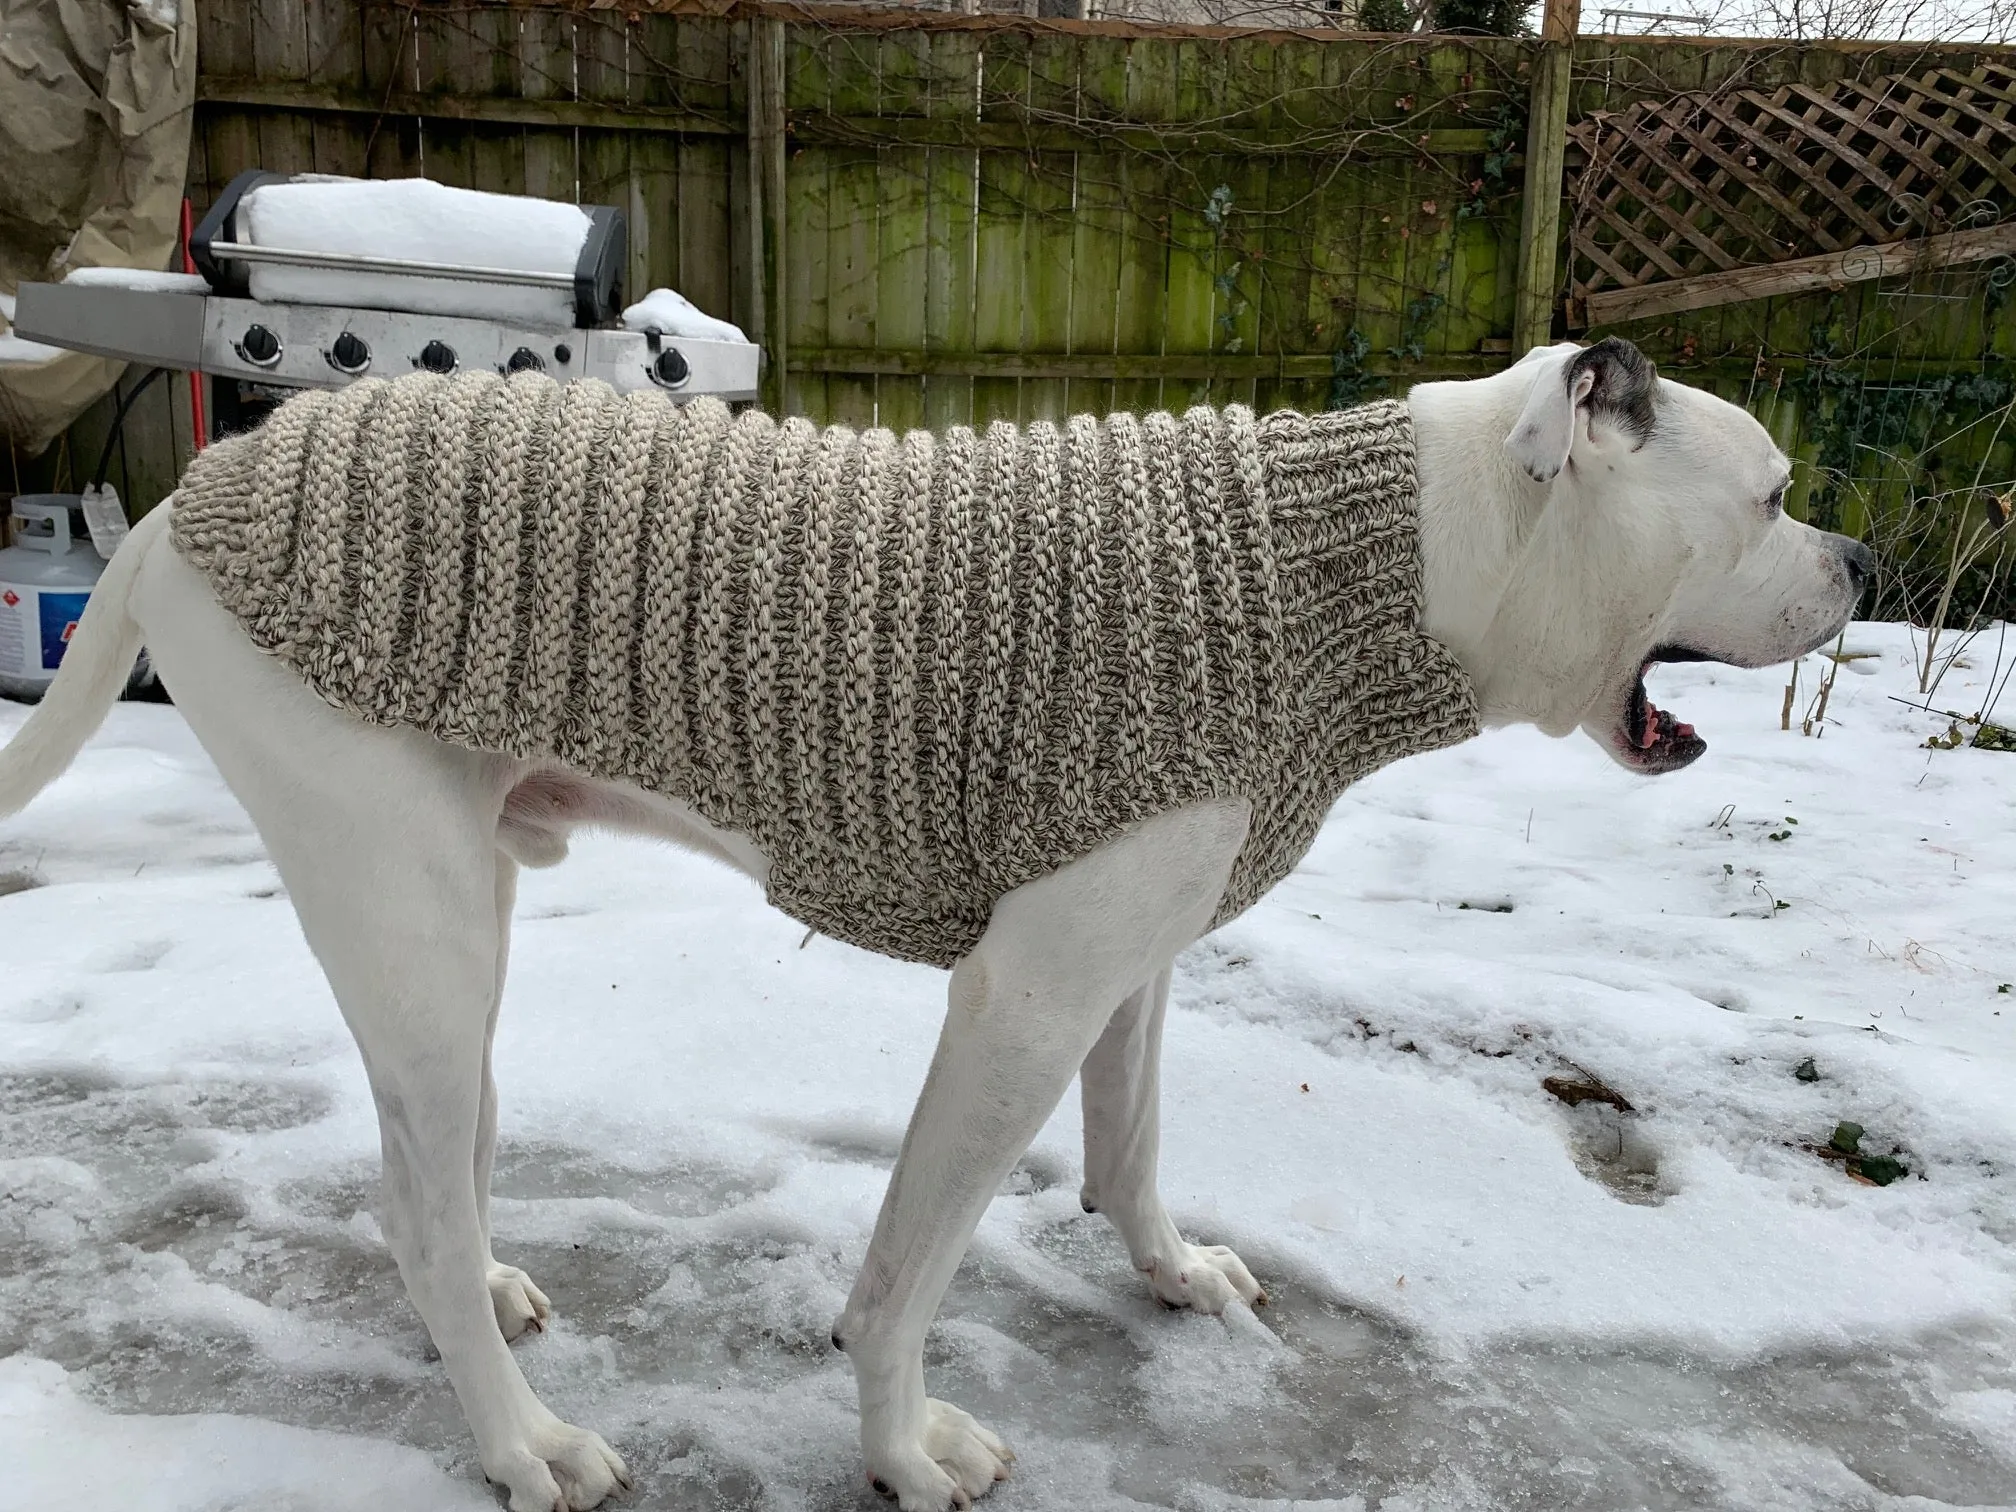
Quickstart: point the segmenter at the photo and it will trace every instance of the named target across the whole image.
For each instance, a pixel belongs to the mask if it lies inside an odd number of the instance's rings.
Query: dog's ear
[[[1587,423],[1593,436],[1597,425],[1613,428],[1628,437],[1632,449],[1642,446],[1653,430],[1657,375],[1655,366],[1633,344],[1613,337],[1574,353],[1555,373],[1541,371],[1504,446],[1535,481],[1551,482],[1567,465],[1578,429]]]

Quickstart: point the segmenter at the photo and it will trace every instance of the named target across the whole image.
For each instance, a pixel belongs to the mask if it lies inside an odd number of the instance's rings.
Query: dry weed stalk
[[[1978,521],[1964,534],[1956,529],[1953,534],[1940,594],[1927,624],[1923,651],[1919,664],[1919,693],[1930,699],[1947,673],[1984,626],[1977,624],[1962,632],[1943,660],[1938,657],[1937,651],[1960,577],[1993,551],[1997,558],[1992,583],[1999,587],[2009,568],[2009,554],[2001,549],[2008,543],[2004,531],[2009,518],[2011,493],[1983,493],[1985,519]]]
[[[1846,634],[1845,629],[1831,652],[1823,653],[1829,664],[1813,697],[1809,701],[1801,720],[1802,735],[1817,738],[1824,734],[1826,715],[1833,688],[1841,667],[1845,662],[1857,659],[1859,653],[1849,653],[1845,647]],[[1792,713],[1797,701],[1800,668],[1804,658],[1793,663],[1781,707],[1781,730],[1789,731],[1792,724]]]

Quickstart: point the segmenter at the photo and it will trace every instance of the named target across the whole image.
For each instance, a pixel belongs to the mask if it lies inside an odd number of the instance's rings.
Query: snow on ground
[[[1917,1509],[2016,1505],[2016,997],[1997,986],[2016,979],[2016,755],[1923,747],[1945,722],[1890,700],[1913,686],[1904,631],[1871,625],[1849,642],[1880,653],[1841,675],[1823,739],[1778,729],[1783,673],[1664,667],[1653,689],[1711,740],[1695,769],[1649,782],[1615,769],[1590,743],[1509,731],[1387,771],[1348,795],[1299,874],[1182,960],[1167,1041],[1164,1184],[1191,1236],[1238,1246],[1276,1302],[1220,1321],[1159,1311],[1103,1221],[1079,1212],[1076,1100],[1059,1111],[990,1212],[929,1344],[932,1388],[1000,1429],[1021,1454],[1002,1512],[1097,1509]],[[465,1429],[370,1217],[377,1140],[361,1069],[253,833],[172,708],[123,705],[61,784],[0,830],[0,1361],[0,1508],[448,1508],[489,1506]],[[497,1061],[505,1101],[497,1246],[554,1297],[557,1325],[517,1354],[552,1408],[609,1436],[639,1475],[636,1508],[864,1508],[847,1365],[827,1344],[936,1033],[942,976],[813,939],[713,865],[637,842],[587,840],[562,869],[526,875]],[[1846,1119],[1912,1174],[1878,1189],[1809,1152]],[[1567,1108],[1542,1079],[1596,1076],[1637,1109]],[[1937,702],[1971,712],[1988,669],[1980,641]]]

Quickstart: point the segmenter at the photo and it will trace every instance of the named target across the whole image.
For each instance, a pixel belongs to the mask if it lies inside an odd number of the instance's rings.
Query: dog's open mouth
[[[1682,721],[1671,711],[1658,708],[1650,699],[1644,676],[1659,662],[1712,659],[1681,648],[1661,646],[1648,656],[1631,688],[1618,727],[1612,738],[1613,748],[1624,765],[1648,775],[1658,775],[1684,767],[1699,758],[1708,747],[1691,725]]]

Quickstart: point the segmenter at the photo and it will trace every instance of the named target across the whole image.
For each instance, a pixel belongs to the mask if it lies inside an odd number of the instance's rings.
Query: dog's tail
[[[166,524],[171,510],[166,502],[148,514],[128,535],[96,583],[53,681],[21,730],[0,751],[0,819],[21,809],[68,767],[87,739],[98,728],[130,677],[141,643],[141,630],[129,614],[129,600],[141,563]]]

